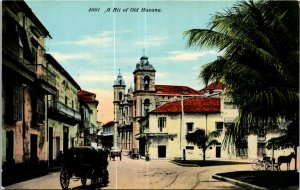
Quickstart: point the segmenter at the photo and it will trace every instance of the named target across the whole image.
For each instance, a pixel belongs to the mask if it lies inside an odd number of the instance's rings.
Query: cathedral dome
[[[136,71],[138,70],[151,71],[155,71],[154,67],[149,63],[148,58],[147,56],[143,55],[140,59],[140,60],[136,65]]]

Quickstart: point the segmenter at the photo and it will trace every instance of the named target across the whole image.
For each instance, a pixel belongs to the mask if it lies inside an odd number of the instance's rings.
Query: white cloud
[[[102,46],[109,45],[113,44],[114,39],[113,38],[113,33],[111,32],[103,31],[105,32],[101,32],[101,33],[94,36],[82,36],[78,41],[74,41],[70,43],[81,45],[91,46],[89,45],[98,46]]]
[[[66,41],[56,42],[51,43],[52,41],[49,42],[49,45],[53,45],[51,46],[58,45],[73,45],[92,46],[102,46],[113,45],[114,38],[113,33],[113,32],[108,31],[104,31],[94,35],[84,35],[75,40],[70,41]],[[129,31],[125,31],[123,32],[127,32]]]
[[[197,60],[202,57],[209,56],[214,55],[212,56],[222,55],[222,52],[219,52],[212,50],[208,51],[197,51],[193,52],[177,51],[168,52],[169,56],[163,59],[173,61],[193,61]]]
[[[139,46],[145,47],[147,48],[152,47],[159,46],[163,44],[167,43],[168,37],[160,36],[149,36],[151,37],[146,37],[146,39],[139,40],[134,43],[134,45]]]
[[[49,53],[59,62],[63,62],[65,63],[72,60],[87,60],[89,64],[90,63],[96,63],[100,61],[98,60],[105,58],[103,57],[105,56],[98,52],[85,52],[69,53],[51,52]]]
[[[59,62],[65,62],[69,60],[76,60],[80,59],[80,60],[84,59],[88,59],[88,58],[90,55],[90,53],[69,53],[69,54],[57,52],[51,52],[50,54]]]

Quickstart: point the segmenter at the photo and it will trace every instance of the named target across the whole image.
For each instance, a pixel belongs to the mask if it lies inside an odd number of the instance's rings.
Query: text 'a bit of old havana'
[[[102,12],[106,13],[113,12],[125,12],[123,13],[130,12],[162,12],[162,10],[158,8],[107,8],[102,10],[101,8],[90,8],[89,7],[88,12]]]

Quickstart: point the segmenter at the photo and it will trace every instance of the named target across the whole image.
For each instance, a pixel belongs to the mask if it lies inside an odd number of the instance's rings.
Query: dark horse
[[[282,163],[287,163],[287,170],[290,170],[290,163],[292,158],[296,159],[295,158],[296,156],[294,152],[293,151],[290,155],[286,156],[279,156],[278,159],[278,163],[279,171],[280,169],[281,171],[280,166]]]

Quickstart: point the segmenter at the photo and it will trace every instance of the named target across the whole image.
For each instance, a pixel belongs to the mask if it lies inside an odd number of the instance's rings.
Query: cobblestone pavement
[[[116,161],[109,161],[109,171],[110,183],[105,187],[101,187],[101,189],[234,189],[239,188],[228,183],[212,179],[213,174],[222,172],[235,171],[250,170],[252,169],[250,164],[216,166],[204,167],[185,167],[176,165],[166,160],[152,160],[146,163],[144,159],[134,160],[123,156],[121,162],[117,157]],[[5,187],[7,189],[61,189],[59,181],[59,172],[55,172],[45,176],[44,176]],[[69,188],[74,189],[82,189],[80,180],[71,180],[70,183]],[[90,184],[89,179],[86,184]],[[89,189],[89,186],[85,187]]]

